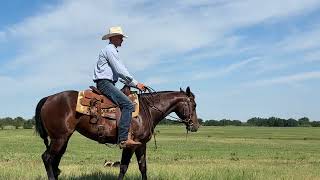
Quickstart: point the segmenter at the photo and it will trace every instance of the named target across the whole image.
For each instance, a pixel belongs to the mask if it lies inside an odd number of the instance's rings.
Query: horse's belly
[[[108,120],[100,120],[96,123],[94,124],[90,123],[90,117],[85,115],[81,117],[80,116],[79,121],[80,121],[77,126],[76,129],[78,132],[86,137],[99,142],[100,143],[117,143],[117,134],[116,121]]]

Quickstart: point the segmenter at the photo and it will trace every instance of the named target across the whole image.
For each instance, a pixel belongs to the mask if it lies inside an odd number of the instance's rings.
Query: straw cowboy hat
[[[102,38],[102,40],[106,40],[113,36],[120,35],[121,35],[126,38],[129,36],[124,35],[124,34],[121,27],[119,26],[114,26],[116,27],[112,27],[109,29],[109,33],[105,34]]]

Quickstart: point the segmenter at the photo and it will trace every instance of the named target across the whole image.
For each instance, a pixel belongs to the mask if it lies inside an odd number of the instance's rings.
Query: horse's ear
[[[186,90],[186,92],[187,96],[191,96],[191,91],[189,85]]]
[[[129,96],[131,92],[130,91],[130,87],[126,85],[125,84],[121,90],[125,95]]]
[[[181,87],[180,88],[180,92],[184,92]]]

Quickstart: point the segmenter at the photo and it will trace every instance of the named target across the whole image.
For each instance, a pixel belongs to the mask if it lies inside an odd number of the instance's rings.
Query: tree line
[[[200,118],[198,120],[201,125],[206,126],[254,126],[275,127],[320,127],[320,121],[312,121],[307,117],[303,117],[299,119],[292,119],[294,118],[285,119],[274,117],[266,118],[254,117],[249,119],[245,122],[243,122],[239,120],[231,120],[227,119],[217,120],[204,120]],[[32,129],[35,125],[35,121],[34,117],[31,119],[25,119],[21,117],[11,118],[12,117],[8,117],[4,118],[0,118],[0,129],[4,129],[5,126],[11,126],[17,129],[20,128],[28,129]],[[181,124],[175,120],[168,119],[164,119],[158,124],[172,125]]]
[[[35,121],[34,117],[31,119],[25,119],[21,117],[12,118],[10,117],[6,117],[4,118],[0,118],[0,129],[4,129],[5,126],[12,126],[17,129],[20,128],[28,129],[32,129],[35,125]]]
[[[274,127],[320,127],[320,121],[312,121],[307,117],[303,117],[299,119],[294,119],[292,118],[286,119],[274,117],[264,118],[257,117],[253,117],[244,122],[237,120],[229,120],[225,119],[219,120],[212,120],[202,121],[202,125],[207,126],[228,126],[230,125],[235,126],[255,126]]]
[[[307,117],[303,117],[299,119],[292,119],[294,118],[284,119],[275,117],[263,118],[258,117],[254,117],[249,119],[245,122],[243,122],[239,120],[231,120],[227,119],[217,120],[208,120],[198,119],[199,123],[204,126],[255,126],[274,127],[320,127],[320,121],[312,121]],[[160,124],[177,124],[177,122],[169,119],[165,119],[160,122]]]

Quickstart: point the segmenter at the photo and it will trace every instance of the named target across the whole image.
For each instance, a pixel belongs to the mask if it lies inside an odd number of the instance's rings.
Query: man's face
[[[122,35],[118,35],[116,36],[110,37],[110,42],[113,44],[117,47],[121,46],[121,45],[123,41],[123,36]]]

